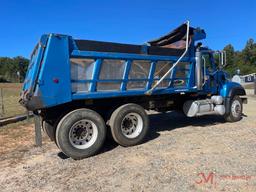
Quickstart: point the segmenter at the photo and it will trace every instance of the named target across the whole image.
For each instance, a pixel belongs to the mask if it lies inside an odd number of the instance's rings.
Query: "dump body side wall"
[[[40,64],[40,70],[38,77],[35,81],[36,87],[30,102],[29,110],[34,110],[52,107],[70,102],[74,100],[80,100],[95,99],[117,97],[117,99],[128,96],[140,96],[145,95],[146,91],[150,89],[154,83],[159,80],[164,73],[170,68],[172,64],[176,62],[179,56],[165,55],[166,56],[144,54],[118,53],[90,51],[82,51],[78,49],[75,41],[70,36],[50,34],[45,49],[43,58]],[[196,92],[194,85],[195,80],[194,67],[195,62],[194,55],[194,42],[192,42],[186,56],[181,60],[181,64],[177,66],[163,82],[164,86],[159,86],[153,93],[153,95],[170,94],[174,94],[182,92]],[[72,67],[76,60],[85,60],[88,59],[93,62],[93,66],[90,70],[90,74],[86,72],[80,77],[75,73],[73,75]],[[113,64],[117,61],[122,63],[123,70],[119,77],[113,76],[110,78],[111,71],[118,67]],[[134,72],[133,66],[135,63],[137,68],[141,68],[144,74],[137,75],[132,75]],[[74,84],[80,84],[82,87],[88,85],[86,89],[74,89]],[[116,89],[106,89],[111,83],[116,85]],[[105,65],[111,66],[109,71],[104,70]],[[76,71],[79,73],[84,70],[83,66]],[[160,70],[160,75],[155,74],[157,70]],[[160,65],[167,69],[162,71]],[[102,70],[105,73],[102,75]],[[139,74],[140,71],[135,72]]]
[[[94,70],[88,69],[88,71],[92,71],[93,74],[89,77],[85,78],[78,78],[82,75],[77,74],[78,79],[72,79],[72,85],[79,84],[82,86],[88,83],[87,87],[82,87],[77,89],[73,89],[73,99],[81,99],[124,96],[139,95],[144,95],[147,90],[151,88],[152,84],[159,80],[163,74],[165,74],[172,65],[177,59],[177,57],[172,57],[146,56],[125,54],[88,52],[84,51],[80,52],[74,50],[71,55],[71,60],[80,59],[80,62],[86,62],[91,59],[96,59],[92,63]],[[173,93],[181,91],[194,91],[193,87],[194,84],[193,62],[188,56],[182,60],[179,67],[176,67],[173,71],[155,91],[154,94],[164,94]],[[99,86],[103,84],[113,85],[113,88],[104,90]],[[143,86],[136,86],[135,84],[140,82]],[[111,66],[111,63],[106,63],[110,61],[116,64]],[[75,69],[72,71],[82,71],[83,66],[80,70]],[[71,62],[72,68],[76,63]],[[140,70],[138,66],[142,66],[143,70]],[[156,72],[160,72],[160,75],[156,75]],[[136,65],[138,69],[133,69]],[[84,77],[86,76],[86,72],[84,72]],[[179,86],[178,84],[180,80],[181,84]],[[133,83],[132,87],[128,86]],[[176,74],[180,74],[179,78]],[[108,67],[110,71],[106,70]]]

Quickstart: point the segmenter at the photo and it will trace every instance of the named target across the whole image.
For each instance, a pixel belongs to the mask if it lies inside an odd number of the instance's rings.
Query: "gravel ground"
[[[101,153],[93,157],[78,161],[73,160],[60,153],[55,144],[44,138],[44,144],[42,148],[33,147],[33,130],[32,125],[20,128],[31,132],[28,138],[21,137],[25,142],[19,142],[19,137],[12,141],[10,147],[17,146],[11,150],[2,150],[0,158],[0,180],[1,190],[6,191],[109,191],[199,191],[256,191],[256,137],[256,98],[249,97],[249,104],[244,106],[244,118],[238,123],[224,123],[221,117],[211,116],[190,119],[173,112],[162,114],[152,113],[150,117],[151,123],[151,131],[145,143],[138,146],[126,148],[118,146],[113,142],[107,141]],[[0,146],[9,144],[5,143],[7,136],[0,133]]]

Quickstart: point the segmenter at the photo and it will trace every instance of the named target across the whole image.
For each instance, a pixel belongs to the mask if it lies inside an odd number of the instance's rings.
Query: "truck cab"
[[[228,74],[222,69],[227,65],[226,60],[226,53],[223,51],[215,51],[211,50],[206,47],[202,47],[200,42],[196,47],[195,60],[196,58],[196,67],[195,71],[196,77],[196,86],[199,94],[205,95],[205,99],[201,100],[202,102],[202,107],[207,106],[202,114],[199,112],[197,115],[209,114],[209,111],[211,111],[211,101],[215,105],[217,113],[224,116],[226,120],[231,122],[240,120],[242,115],[242,104],[247,102],[246,93],[243,87],[238,83],[233,82],[228,79]],[[194,102],[189,101],[185,102],[184,109],[186,115],[191,117],[196,115],[196,113],[189,114],[188,105],[193,112],[193,106],[196,102],[196,111],[200,111],[200,99]],[[210,100],[210,103],[206,102]]]

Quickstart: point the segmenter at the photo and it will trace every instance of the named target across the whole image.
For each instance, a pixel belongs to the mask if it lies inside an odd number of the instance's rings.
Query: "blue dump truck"
[[[108,130],[116,142],[122,146],[132,146],[141,143],[147,134],[149,127],[149,119],[145,110],[154,110],[160,112],[174,110],[179,111],[190,117],[212,114],[220,115],[230,122],[239,121],[242,117],[243,103],[247,102],[245,90],[241,85],[228,80],[227,75],[222,69],[225,64],[225,52],[211,50],[203,46],[199,41],[207,37],[203,29],[190,27],[189,22],[186,22],[168,34],[159,38],[140,45],[127,44],[75,39],[68,35],[54,34],[42,35],[32,53],[21,96],[20,103],[35,114],[41,116],[43,128],[64,154],[75,159],[80,159],[91,156],[97,153],[104,143]]]

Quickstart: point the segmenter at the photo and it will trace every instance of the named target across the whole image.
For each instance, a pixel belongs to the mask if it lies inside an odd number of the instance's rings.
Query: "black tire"
[[[43,130],[50,139],[51,141],[55,141],[55,135],[56,127],[51,124],[50,123],[46,121],[42,121],[42,128]]]
[[[231,101],[230,106],[228,106],[229,108],[229,113],[224,116],[225,120],[229,122],[236,122],[242,119],[243,106],[242,101],[240,97],[236,95],[236,96],[233,97]]]
[[[142,143],[144,139],[147,134],[149,127],[149,120],[148,116],[145,111],[142,107],[136,104],[126,104],[121,106],[115,110],[112,114],[109,122],[113,139],[119,144],[124,147],[136,145]],[[130,120],[129,119],[129,115],[130,116],[136,124],[136,118],[137,120],[137,124],[138,124],[142,122],[142,126],[139,126],[141,131],[136,131],[136,128],[133,126],[128,129],[131,129],[131,132],[126,134],[122,131],[123,129],[121,128],[124,123],[124,121],[132,121]],[[130,135],[135,134],[133,138],[129,138],[128,139],[130,133]],[[130,125],[133,125],[134,125],[133,121]],[[135,129],[135,131],[133,133],[133,129]]]
[[[106,136],[106,127],[105,123],[103,119],[99,114],[92,110],[83,108],[85,109],[78,109],[71,112],[64,116],[59,123],[56,130],[56,142],[57,144],[64,154],[74,159],[81,159],[95,155],[102,146],[105,140]],[[83,140],[82,137],[86,137]],[[90,129],[92,132],[89,133]]]

